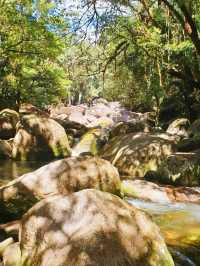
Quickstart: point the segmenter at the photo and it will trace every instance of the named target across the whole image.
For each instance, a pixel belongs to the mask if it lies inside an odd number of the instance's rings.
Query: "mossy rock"
[[[186,138],[181,140],[177,143],[177,147],[178,151],[183,152],[190,152],[200,149],[200,135],[197,135],[191,138]]]
[[[13,148],[12,155],[13,159],[24,160],[41,160],[41,158],[45,159],[54,158],[60,158],[68,156],[72,153],[71,152],[68,141],[68,138],[63,127],[56,122],[52,119],[44,117],[39,116],[33,115],[26,115],[22,117],[18,130],[13,142]]]
[[[142,178],[148,171],[152,170],[156,171],[163,160],[169,156],[175,150],[175,146],[173,141],[169,140],[163,136],[154,134],[150,134],[140,133],[136,134],[132,133],[126,135],[114,137],[107,143],[101,151],[100,155],[107,160],[117,167],[121,175],[126,177],[133,178]]]
[[[167,184],[179,186],[198,186],[200,183],[200,164],[199,153],[178,153],[170,156],[165,160],[162,163],[157,170],[158,171],[151,171],[147,173],[146,172],[145,179],[147,180],[161,183],[162,184]]]
[[[136,121],[132,122],[120,122],[114,127],[113,128],[110,133],[110,137],[112,138],[118,136],[125,135],[130,133],[143,132],[147,132],[149,131],[149,127],[148,124],[143,121]]]
[[[101,137],[103,130],[99,128],[93,128],[95,129],[91,129],[81,137],[80,141],[72,148],[72,156],[78,156],[82,154],[86,154],[97,155],[99,151],[99,146],[98,142]]]
[[[19,120],[19,115],[16,111],[9,109],[3,109],[0,113],[0,138],[3,139],[9,139],[14,137],[16,132],[16,126]]]
[[[0,140],[0,159],[8,159],[12,157],[12,145],[11,141],[4,140]]]

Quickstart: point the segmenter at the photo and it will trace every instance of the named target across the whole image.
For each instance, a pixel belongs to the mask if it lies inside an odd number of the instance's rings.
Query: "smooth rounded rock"
[[[22,265],[43,266],[116,266],[173,266],[174,264],[158,228],[145,213],[131,206],[119,198],[111,194],[95,190],[85,190],[66,196],[57,196],[51,197],[42,201],[33,207],[22,219],[22,226],[20,236],[21,241],[20,245],[22,250],[22,262],[25,261]]]

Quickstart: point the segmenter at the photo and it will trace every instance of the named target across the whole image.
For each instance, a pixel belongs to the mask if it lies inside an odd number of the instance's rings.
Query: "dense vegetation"
[[[178,100],[182,112],[190,118],[195,118],[196,107],[200,100],[200,66],[199,62],[200,48],[200,39],[199,35],[200,23],[200,6],[199,1],[163,0],[140,0],[136,1],[126,0],[105,2],[96,0],[79,1],[77,9],[69,8],[68,1],[39,1],[21,0],[19,1],[1,1],[0,62],[0,86],[1,108],[6,106],[18,108],[20,103],[27,102],[40,106],[62,101],[75,103],[83,101],[88,101],[91,97],[99,95],[109,99],[119,100],[129,107],[141,110],[159,110],[161,103],[170,102],[170,97]]]

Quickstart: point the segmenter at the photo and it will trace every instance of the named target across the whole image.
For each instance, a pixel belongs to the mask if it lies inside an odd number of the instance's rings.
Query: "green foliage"
[[[101,23],[102,27],[99,29],[98,47],[101,51],[100,61],[97,61],[102,72],[98,77],[101,86],[101,93],[108,99],[120,100],[131,107],[134,108],[141,104],[159,111],[160,105],[165,97],[172,96],[174,88],[176,93],[178,89],[180,99],[183,99],[186,111],[191,118],[192,116],[192,107],[193,103],[198,103],[198,98],[200,87],[200,63],[199,59],[200,49],[199,27],[200,23],[200,19],[199,15],[200,7],[198,1],[189,1],[185,2],[177,0],[176,1],[168,0],[155,1],[151,0],[136,1],[109,1],[110,3],[105,11],[98,13],[98,1],[93,4],[96,5],[92,19],[96,18],[95,24],[99,26],[98,19],[102,22],[105,17],[109,23]],[[92,60],[88,61],[93,64]],[[108,19],[109,15],[112,19]]]
[[[68,84],[66,75],[60,62],[59,57],[65,46],[65,39],[60,37],[64,27],[67,28],[67,25],[61,16],[55,15],[51,16],[51,12],[55,11],[56,6],[48,1],[36,1],[34,2],[26,0],[18,1],[2,1],[1,6],[0,21],[1,25],[0,38],[1,42],[0,51],[0,87],[1,107],[10,105],[17,108],[21,102],[27,101],[39,105],[43,105],[53,101],[57,101],[59,97],[65,96]]]
[[[89,0],[80,0],[80,4],[88,4],[88,10],[79,10],[70,14],[69,10],[62,9],[61,1],[38,0],[34,1],[27,0],[0,1],[0,21],[1,25],[0,36],[0,88],[1,106],[18,106],[22,102],[29,102],[41,106],[54,102],[64,101],[70,103],[75,103],[89,100],[92,97],[100,95],[110,100],[118,100],[132,108],[137,108],[143,106],[145,110],[155,109],[158,113],[163,99],[176,93],[183,101],[188,114],[192,113],[192,103],[199,103],[200,78],[200,40],[199,36],[200,24],[200,5],[198,1],[189,1],[185,4],[181,1],[164,0],[158,1],[149,0],[125,1],[111,1],[102,11],[100,0],[91,5]],[[69,24],[73,33],[74,25],[67,22],[73,20],[70,16],[82,18],[82,24],[81,32],[69,34]],[[93,35],[90,41],[84,32],[92,31],[93,27],[96,27],[96,41]]]
[[[74,46],[66,47],[64,55],[62,57],[62,64],[64,65],[65,71],[68,76],[70,80],[68,91],[68,99],[69,103],[76,103],[85,101],[89,101],[91,97],[97,96],[101,93],[102,89],[102,82],[100,70],[101,58],[100,60],[99,56],[102,50],[99,46],[90,44],[87,40]]]

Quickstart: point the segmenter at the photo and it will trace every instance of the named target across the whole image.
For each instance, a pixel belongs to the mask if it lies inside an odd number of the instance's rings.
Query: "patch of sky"
[[[72,32],[76,32],[80,38],[81,34],[84,38],[90,39],[88,40],[93,40],[98,37],[100,30],[104,25],[104,29],[107,24],[114,23],[117,15],[119,15],[128,11],[118,6],[115,6],[107,1],[103,1],[103,0],[95,2],[95,7],[93,2],[80,0],[65,0],[63,6],[63,7],[67,12],[69,16],[68,17],[71,29]]]

